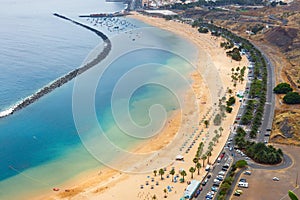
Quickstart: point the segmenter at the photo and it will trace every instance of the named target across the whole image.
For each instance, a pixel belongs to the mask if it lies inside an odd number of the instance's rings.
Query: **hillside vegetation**
[[[300,92],[300,4],[300,0],[295,0],[287,5],[268,6],[256,4],[256,6],[241,6],[237,5],[215,6],[200,6],[192,7],[187,6],[183,9],[179,7],[174,10],[182,14],[184,18],[191,18],[200,22],[212,23],[218,26],[223,27],[247,39],[260,48],[263,52],[267,54],[270,60],[275,66],[274,72],[276,79],[276,84],[284,82],[290,84],[294,92]],[[273,125],[271,136],[275,138],[272,141],[283,143],[300,144],[298,140],[298,136],[300,128],[300,105],[285,105],[283,95],[276,95],[275,123]],[[284,128],[282,129],[277,126],[283,123],[285,127],[291,127],[292,136],[286,137],[286,133]]]

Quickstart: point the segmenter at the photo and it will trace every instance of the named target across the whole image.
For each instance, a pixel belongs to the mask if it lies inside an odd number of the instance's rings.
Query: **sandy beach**
[[[167,123],[162,132],[146,143],[138,146],[133,151],[137,153],[151,152],[156,151],[168,146],[168,151],[163,151],[159,154],[148,160],[136,161],[136,172],[143,172],[148,171],[148,173],[125,173],[110,169],[103,169],[86,173],[81,175],[58,192],[52,192],[53,196],[49,199],[76,199],[80,200],[89,199],[129,199],[133,200],[146,199],[150,199],[154,196],[161,200],[166,195],[168,199],[180,199],[183,195],[184,190],[187,186],[186,181],[191,181],[191,176],[189,168],[194,166],[193,159],[195,155],[199,144],[202,140],[205,144],[203,152],[206,152],[209,143],[215,135],[214,131],[219,129],[219,126],[214,126],[212,122],[207,129],[202,122],[203,118],[212,120],[217,111],[219,99],[226,95],[227,88],[233,89],[233,94],[238,91],[245,89],[246,81],[239,83],[234,87],[231,78],[231,69],[238,67],[248,66],[248,61],[244,55],[241,62],[232,61],[231,58],[226,56],[226,51],[220,47],[220,43],[225,39],[215,37],[208,34],[200,34],[196,28],[192,28],[190,25],[179,22],[146,16],[134,13],[131,17],[142,21],[150,25],[170,31],[192,42],[198,49],[198,61],[194,63],[197,68],[191,75],[193,81],[192,90],[187,92],[185,99],[186,105],[179,111],[175,111]],[[236,116],[240,102],[238,102],[234,105],[232,113],[228,114],[221,126],[223,127],[222,135],[213,148],[212,155],[209,160],[212,164],[216,160],[224,145],[230,132]],[[184,183],[173,183],[170,175],[168,175],[172,167],[178,175],[180,169],[184,169],[187,173]],[[159,175],[155,175],[149,170],[154,167],[158,169],[166,167],[163,181]],[[204,166],[201,167],[200,174],[194,173],[194,178],[201,181],[205,174]],[[174,155],[180,154],[184,156],[184,161],[175,161]],[[128,163],[124,160],[119,163],[129,166],[133,163]],[[165,188],[170,188],[165,195],[164,191]],[[186,150],[189,145],[191,150]],[[196,99],[190,98],[196,95]],[[170,163],[164,167],[165,163]],[[44,195],[41,199],[45,199]]]

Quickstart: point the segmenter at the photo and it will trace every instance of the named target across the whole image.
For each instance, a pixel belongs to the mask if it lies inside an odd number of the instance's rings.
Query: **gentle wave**
[[[76,21],[70,19],[62,15],[55,13],[54,12],[54,16],[58,17],[65,20],[69,21],[75,24],[83,27],[93,32],[99,36],[100,37],[101,37],[104,42],[104,48],[102,52],[94,59],[90,62],[81,67],[78,68],[59,78],[48,84],[33,94],[29,96],[17,103],[13,106],[5,110],[0,112],[0,118],[2,118],[10,115],[17,111],[22,109],[33,103],[45,95],[57,88],[68,82],[77,76],[96,65],[102,61],[109,53],[111,49],[111,42],[107,36],[101,32],[86,25],[80,23]]]

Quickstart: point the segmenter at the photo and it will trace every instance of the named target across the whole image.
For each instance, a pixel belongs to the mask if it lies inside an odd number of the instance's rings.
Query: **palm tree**
[[[183,183],[184,182],[184,178],[187,174],[185,170],[182,170],[180,173],[183,179]]]
[[[203,166],[202,164],[203,168],[205,166],[204,163],[207,158],[207,157],[204,153],[204,156],[203,154],[201,158],[203,161]]]
[[[161,176],[161,180],[164,178],[162,177],[164,174],[164,170],[162,169],[159,170],[159,175]]]
[[[194,167],[191,167],[189,170],[189,171],[191,174],[191,179],[193,179],[193,173],[196,171]]]
[[[212,139],[214,144],[216,143],[217,139],[217,137],[213,137]]]
[[[222,131],[225,130],[221,127],[219,127],[220,135],[221,137],[222,135]]]
[[[241,77],[240,78],[241,83],[243,83],[244,79],[245,78]]]
[[[157,173],[157,170],[155,170],[153,171],[154,175],[155,177]]]
[[[207,162],[209,165],[210,161],[209,163],[209,158],[212,154],[211,151],[209,151],[206,153],[207,157]]]
[[[279,147],[277,151],[282,157],[283,155],[283,153],[281,149]]]
[[[206,120],[204,122],[206,128],[208,128],[209,122],[210,121]]]
[[[173,167],[172,170],[169,172],[172,176],[172,183],[174,179],[175,171]]]
[[[228,89],[229,96],[231,96],[232,92],[233,93],[232,89]]]
[[[152,198],[152,200],[156,200],[157,198],[155,194],[154,194]]]
[[[162,190],[164,191],[164,194],[165,192],[164,198],[167,198],[167,189]]]
[[[196,168],[196,164],[197,164],[199,159],[195,157],[193,160],[193,162],[195,165]]]
[[[219,137],[221,136],[217,135],[216,136],[216,143],[220,142],[219,141]]]
[[[197,170],[198,172],[198,176],[200,173],[201,163],[200,165],[199,161],[196,165]]]
[[[217,134],[219,132],[216,130],[214,130],[214,133]]]

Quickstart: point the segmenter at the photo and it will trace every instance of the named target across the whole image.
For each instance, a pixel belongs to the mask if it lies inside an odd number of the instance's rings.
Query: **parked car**
[[[234,196],[240,196],[241,194],[239,192],[235,191]]]
[[[277,177],[273,177],[273,179],[271,180],[275,181],[279,181],[279,178]]]
[[[211,189],[212,191],[217,192],[218,188],[214,186],[212,186]]]
[[[245,178],[242,178],[238,181],[241,182],[247,182]]]
[[[239,182],[238,185],[238,187],[248,188],[249,186],[250,185],[246,182]]]
[[[222,175],[218,175],[216,179],[220,181],[223,181],[224,177]]]
[[[247,175],[251,175],[251,171],[245,171],[244,174]]]
[[[194,196],[195,198],[198,197],[201,192],[199,188],[195,193]]]
[[[220,171],[219,170],[218,175],[225,175],[226,172],[224,171]]]
[[[217,178],[213,180],[213,184],[214,183],[220,182],[220,180],[218,180]]]
[[[207,177],[202,183],[203,186],[205,186],[208,181]]]
[[[220,186],[220,182],[217,182],[212,185],[215,187],[219,187]]]
[[[263,135],[266,136],[270,136],[270,132],[267,132]]]
[[[235,196],[240,196],[241,195],[243,191],[241,190],[236,190],[234,193]]]
[[[205,169],[205,171],[210,171],[210,165],[207,165]]]
[[[224,171],[227,171],[229,169],[227,168],[222,167],[223,172]]]
[[[212,199],[214,195],[213,196],[212,192],[209,192],[206,194],[206,198]]]
[[[227,163],[223,165],[222,168],[223,171],[227,171],[229,167],[229,163],[228,165]]]

